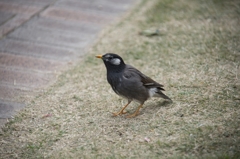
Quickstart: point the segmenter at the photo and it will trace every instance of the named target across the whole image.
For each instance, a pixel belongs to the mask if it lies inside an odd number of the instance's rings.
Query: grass
[[[238,0],[156,0],[152,1],[144,1],[127,17],[117,24],[103,31],[97,43],[89,50],[87,55],[73,68],[61,75],[57,83],[39,96],[33,99],[25,109],[19,113],[17,117],[7,124],[0,135],[0,158],[167,158],[171,159],[194,158],[219,158],[223,159],[240,158],[240,82],[239,78],[240,72],[239,68],[240,62],[240,4]],[[106,72],[103,62],[93,56],[97,54],[102,54],[107,52],[114,52],[120,54],[126,62],[136,67],[140,70],[165,86],[166,94],[173,99],[173,104],[167,104],[164,100],[155,98],[146,102],[139,116],[128,120],[124,116],[112,117],[111,113],[120,109],[127,102],[114,94],[106,80]],[[146,37],[137,33],[146,29],[159,29],[161,36]],[[134,103],[127,108],[128,112],[134,112],[138,104]]]

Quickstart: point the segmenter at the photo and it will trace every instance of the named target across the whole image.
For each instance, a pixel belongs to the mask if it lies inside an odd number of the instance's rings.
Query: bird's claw
[[[119,111],[121,112],[113,113],[113,116],[118,116],[119,115],[126,114],[128,112],[126,111]]]
[[[131,114],[125,117],[127,118],[131,118],[136,117],[139,113],[140,112],[136,112],[132,114]]]

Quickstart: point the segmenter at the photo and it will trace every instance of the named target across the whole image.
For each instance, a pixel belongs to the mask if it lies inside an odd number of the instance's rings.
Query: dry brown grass
[[[203,0],[199,1],[185,0],[176,1],[172,0],[156,0],[154,1],[144,1],[128,16],[116,25],[105,30],[99,40],[78,65],[61,75],[57,83],[44,93],[33,99],[29,105],[13,120],[6,126],[0,137],[0,152],[2,158],[227,158],[240,158],[240,75],[239,65],[240,61],[240,4],[238,0]],[[114,52],[120,54],[126,62],[131,64],[157,81],[165,85],[166,94],[172,98],[174,102],[170,104],[165,103],[163,99],[152,99],[145,103],[140,115],[132,119],[127,119],[123,116],[112,117],[111,113],[120,109],[127,102],[114,94],[106,80],[106,71],[103,63],[93,56],[104,52]],[[161,36],[151,37],[139,36],[138,31],[155,27],[160,30]],[[136,104],[132,104],[126,109],[132,113],[136,108]]]

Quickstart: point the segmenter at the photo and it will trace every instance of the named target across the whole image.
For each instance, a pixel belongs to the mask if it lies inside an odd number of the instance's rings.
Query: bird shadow
[[[167,106],[174,103],[172,102],[174,101],[169,100],[165,100],[163,101],[159,102],[161,101],[157,102],[158,107],[159,106],[163,106],[163,107]]]
[[[142,112],[146,112],[151,111],[149,112],[155,111],[160,107],[167,107],[173,104],[173,101],[167,100],[163,100],[165,101],[159,101],[155,103],[150,103],[146,105],[146,106],[142,108]]]

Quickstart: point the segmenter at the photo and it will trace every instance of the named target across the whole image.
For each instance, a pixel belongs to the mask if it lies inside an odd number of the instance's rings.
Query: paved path
[[[25,103],[20,103],[15,100],[17,96],[27,94],[34,90],[45,88],[53,83],[56,79],[56,72],[60,72],[67,68],[70,63],[73,63],[83,55],[87,47],[94,42],[97,35],[103,28],[132,7],[137,0],[10,0],[0,0],[0,127],[19,110],[24,107]]]

